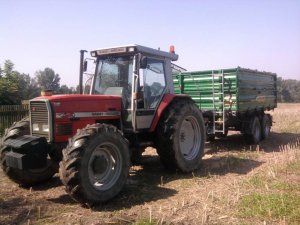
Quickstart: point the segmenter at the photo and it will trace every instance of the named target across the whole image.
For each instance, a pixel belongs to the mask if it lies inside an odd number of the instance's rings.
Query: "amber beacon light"
[[[172,45],[171,44],[169,52],[171,53],[175,53],[175,47],[176,46]]]

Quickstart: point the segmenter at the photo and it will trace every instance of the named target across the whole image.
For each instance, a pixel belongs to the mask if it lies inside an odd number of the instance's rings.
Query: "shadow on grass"
[[[0,205],[0,224],[20,224],[25,221],[29,211],[28,210],[26,207],[23,206],[27,205],[24,203],[24,198],[20,197],[16,197],[5,200],[1,200]],[[22,207],[21,211],[20,208],[20,207]]]
[[[249,159],[231,155],[214,157],[203,160],[203,164],[202,168],[191,173],[172,172],[165,169],[161,164],[158,155],[144,155],[138,162],[138,165],[131,168],[129,177],[127,183],[124,188],[118,196],[107,203],[99,206],[92,207],[92,210],[97,211],[106,211],[111,212],[132,207],[136,205],[142,205],[148,202],[156,201],[162,199],[166,199],[175,195],[177,191],[166,186],[167,183],[178,180],[186,180],[202,178],[208,179],[213,175],[223,176],[229,173],[246,174],[262,164],[262,163],[253,159]],[[74,204],[73,199],[67,195],[61,195],[61,196],[47,200],[55,203],[64,204]]]
[[[149,183],[143,181],[139,178],[134,178],[135,183],[133,184],[131,183],[134,180],[132,178],[129,178],[128,182],[125,187],[118,196],[107,203],[102,205],[94,206],[93,205],[92,210],[97,211],[105,211],[112,212],[116,210],[127,209],[137,205],[144,205],[144,204],[162,199],[166,199],[177,194],[176,190]]]
[[[300,141],[300,134],[292,133],[274,133],[272,132],[267,140],[264,140],[261,144],[262,149],[267,152],[279,151],[281,150],[283,146],[291,145],[296,146],[294,145],[299,145]]]
[[[290,145],[294,145],[298,143],[300,139],[300,134],[290,133],[281,133],[271,132],[269,137],[265,140],[261,141],[258,145],[249,145],[245,140],[243,136],[243,135],[234,133],[227,136],[226,138],[216,139],[208,144],[208,152],[231,151],[235,151],[256,150],[259,145],[259,147],[260,151],[271,152],[279,152],[282,148],[282,146]]]
[[[61,181],[58,176],[53,176],[55,177],[52,177],[49,181],[36,185],[32,187],[32,190],[37,191],[42,191],[57,187],[62,185]]]
[[[166,176],[171,177],[175,180],[176,179],[202,177],[206,177],[213,174],[218,175],[225,175],[228,173],[246,174],[250,172],[255,168],[261,165],[263,163],[254,159],[248,158],[243,157],[245,156],[224,155],[213,157],[203,159],[202,167],[201,168],[190,173],[174,172],[166,170],[160,163],[158,156],[148,156],[144,158],[141,162],[143,169],[138,171],[135,175],[140,175],[142,179],[149,179],[143,176],[149,176],[156,177],[156,179],[150,179],[153,180],[160,180],[161,176]]]
[[[93,206],[92,209],[98,211],[113,211],[131,207],[137,205],[141,205],[147,202],[155,201],[160,199],[164,199],[175,195],[178,191],[168,188],[159,186],[155,180],[157,176],[153,177],[148,169],[144,172],[140,173],[135,173],[132,169],[131,171],[127,183],[124,188],[118,196],[111,200],[107,203],[97,206]],[[58,204],[72,204],[70,205],[76,204],[81,205],[75,201],[66,193],[65,194],[52,198],[48,198],[45,200]],[[48,181],[47,183],[36,186],[32,189],[37,190],[44,190],[62,185],[58,177],[54,177],[54,178]],[[151,158],[151,160],[154,159],[154,166],[155,168],[157,163],[161,167],[157,157]]]
[[[78,202],[77,202],[70,197],[67,193],[64,194],[54,198],[48,198],[47,201],[50,201],[54,203],[63,204],[70,204],[75,205],[73,204],[78,204]]]
[[[176,190],[166,187],[166,184],[173,181],[180,180],[184,180],[199,179],[203,178],[208,179],[213,175],[225,175],[228,173],[246,174],[263,163],[250,159],[244,159],[237,157],[229,156],[207,159],[203,160],[203,166],[202,168],[191,173],[171,172],[166,170],[161,164],[157,155],[148,156],[148,155],[143,157],[139,162],[139,166],[134,167],[131,171],[127,184],[119,196],[106,204],[101,206],[93,207],[93,210],[98,211],[113,211],[125,208],[130,208],[136,205],[141,205],[145,203],[167,198],[176,194]]]

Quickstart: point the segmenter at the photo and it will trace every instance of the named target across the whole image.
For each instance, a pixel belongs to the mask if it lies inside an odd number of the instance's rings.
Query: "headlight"
[[[39,131],[39,125],[37,124],[33,124],[32,127],[33,131]]]
[[[49,126],[47,125],[42,125],[42,131],[45,132],[49,132]]]

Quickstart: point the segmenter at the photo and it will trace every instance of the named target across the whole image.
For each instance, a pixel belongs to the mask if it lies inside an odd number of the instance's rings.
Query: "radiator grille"
[[[31,101],[30,103],[31,123],[32,135],[34,136],[45,137],[49,142],[49,135],[50,127],[48,115],[48,109],[45,101]],[[48,126],[49,131],[43,131],[43,126]],[[34,129],[33,124],[35,124],[35,128],[38,126],[38,131],[37,129]]]

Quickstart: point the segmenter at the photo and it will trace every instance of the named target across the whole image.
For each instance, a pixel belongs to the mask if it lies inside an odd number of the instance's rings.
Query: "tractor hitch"
[[[15,139],[7,140],[6,144],[10,150],[6,153],[5,157],[6,165],[9,167],[18,169],[22,170],[31,169],[37,169],[45,167],[47,164],[47,158],[49,147],[46,138],[27,135],[25,135]]]

